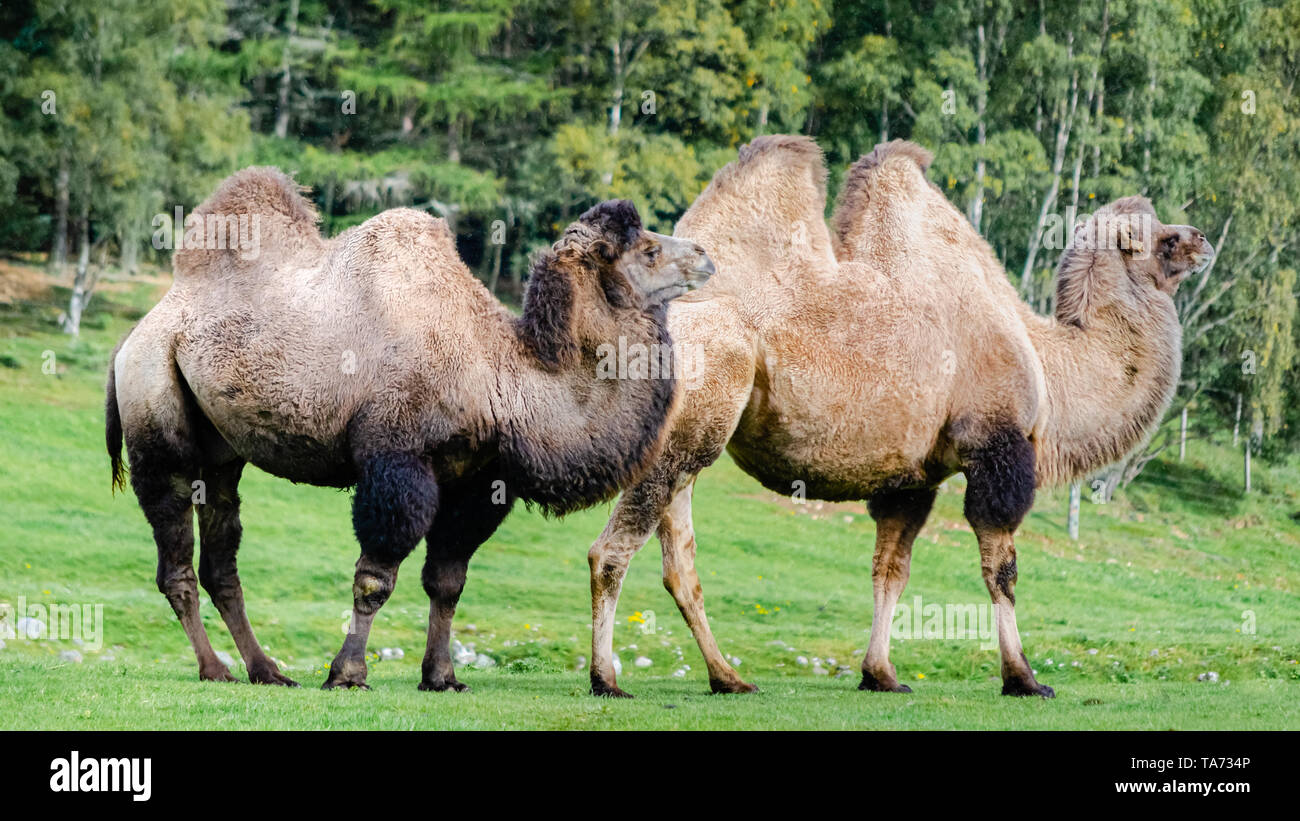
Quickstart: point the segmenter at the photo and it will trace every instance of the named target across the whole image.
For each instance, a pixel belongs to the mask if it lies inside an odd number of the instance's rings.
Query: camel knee
[[[384,604],[391,595],[395,584],[395,574],[372,573],[362,570],[358,570],[354,579],[353,593],[354,597],[354,607],[357,612],[366,615],[373,614]]]
[[[1018,571],[1015,553],[1011,551],[1008,555],[1000,556],[994,562],[982,564],[982,574],[987,588],[994,599],[1005,598],[1010,604],[1015,605],[1014,589],[1018,578]]]
[[[427,563],[422,573],[422,583],[425,591],[429,598],[436,602],[457,602],[462,593],[466,579],[466,568],[464,563]]]
[[[633,551],[611,542],[598,541],[590,549],[588,555],[593,591],[616,589],[620,586],[629,566]]]
[[[224,562],[216,562],[205,553],[201,552],[200,556],[198,578],[199,583],[214,601],[221,601],[240,591],[241,585],[237,570],[232,566]]]
[[[193,567],[188,564],[178,566],[160,562],[155,579],[158,590],[170,601],[185,600],[197,593],[197,585]]]

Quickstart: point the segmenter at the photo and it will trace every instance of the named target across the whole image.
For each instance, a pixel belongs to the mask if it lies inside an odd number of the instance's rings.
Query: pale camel
[[[199,229],[174,256],[174,284],[164,298],[120,344],[107,378],[107,441],[116,485],[121,485],[121,445],[125,437],[132,486],[154,533],[159,558],[157,581],[192,642],[203,680],[234,680],[214,653],[200,618],[193,558],[193,513],[197,510],[201,550],[198,577],[229,627],[252,682],[293,684],[259,646],[247,619],[235,560],[240,537],[238,482],[245,462],[291,481],[355,489],[352,516],[361,551],[355,574],[352,625],[324,686],[366,686],[365,644],[373,619],[393,589],[399,564],[424,537],[429,549],[422,580],[432,603],[420,690],[467,689],[455,677],[449,650],[450,627],[471,554],[495,531],[517,497],[558,514],[609,499],[643,467],[660,443],[663,420],[677,393],[673,379],[623,380],[597,378],[598,348],[623,338],[646,345],[667,345],[666,303],[706,280],[713,267],[697,244],[644,231],[632,203],[612,200],[588,210],[533,265],[521,318],[512,317],[464,267],[445,222],[410,208],[389,210],[327,242],[317,231],[317,213],[290,179],[275,169],[250,168],[231,176],[195,213],[202,224],[251,214],[256,249],[227,247]]]
[[[830,500],[866,499],[878,530],[873,568],[874,614],[860,689],[906,692],[888,656],[892,614],[908,577],[911,547],[943,480],[959,471],[966,475],[965,513],[978,539],[983,577],[995,608],[1005,694],[1052,696],[1052,689],[1037,683],[1022,650],[1013,609],[1017,571],[1013,533],[1032,504],[1035,486],[1064,482],[1113,461],[1144,440],[1169,404],[1180,372],[1180,328],[1171,295],[1181,279],[1206,264],[1214,251],[1194,227],[1161,225],[1145,198],[1120,199],[1088,220],[1062,258],[1056,318],[1039,317],[1020,301],[989,246],[924,175],[930,154],[912,143],[883,144],[852,167],[830,233],[823,218],[826,176],[821,152],[809,138],[769,135],[742,148],[738,160],[721,170],[680,221],[674,234],[701,243],[719,267],[709,286],[671,306],[668,325],[676,342],[706,353],[701,373],[670,416],[666,446],[641,480],[625,491],[589,555],[593,601],[592,692],[620,697],[610,656],[615,605],[629,560],[657,530],[663,552],[663,580],[700,645],[714,692],[752,692],[722,655],[710,631],[697,572],[690,499],[697,474],[727,449],[738,465],[772,491]]]

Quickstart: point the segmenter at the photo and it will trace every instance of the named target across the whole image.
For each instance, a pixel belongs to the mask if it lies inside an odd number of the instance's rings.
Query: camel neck
[[[1160,420],[1171,401],[1179,379],[1181,364],[1181,333],[1175,309],[1170,299],[1158,294],[1139,318],[1111,305],[1093,310],[1082,325],[1031,315],[1027,320],[1031,340],[1042,361],[1047,390],[1044,419],[1038,433],[1036,469],[1040,486],[1078,479],[1121,458],[1146,439]]]
[[[649,365],[672,360],[671,340],[666,329],[665,311],[643,323],[630,323],[622,336],[599,344],[578,343],[560,365],[551,365],[526,344],[517,365],[520,379],[505,401],[501,429],[501,452],[520,498],[541,505],[546,512],[560,515],[610,499],[642,468],[656,449],[677,386],[671,371]]]

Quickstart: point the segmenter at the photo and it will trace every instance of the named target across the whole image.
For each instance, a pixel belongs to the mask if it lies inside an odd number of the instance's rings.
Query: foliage
[[[1189,403],[1227,425],[1242,394],[1247,425],[1267,454],[1285,452],[1300,440],[1295,253],[1300,244],[1300,0],[1084,0],[1075,4],[972,0],[522,0],[179,0],[20,0],[0,7],[0,247],[13,253],[51,250],[61,230],[73,247],[83,213],[100,263],[149,253],[152,215],[198,204],[221,176],[249,163],[279,164],[311,188],[327,231],[336,232],[394,204],[428,209],[453,223],[463,257],[505,300],[518,300],[530,253],[554,240],[557,229],[601,197],[633,198],[651,227],[664,232],[742,143],[763,132],[812,133],[827,152],[834,187],[846,166],[880,140],[907,136],[936,152],[931,177],[987,238],[1023,295],[1041,312],[1054,308],[1053,270],[1062,249],[1043,225],[1127,194],[1148,194],[1166,222],[1193,222],[1222,250],[1209,278],[1186,285],[1178,300],[1186,331],[1186,360],[1176,408]],[[66,172],[67,220],[58,219],[61,173]],[[55,93],[57,113],[42,110],[44,92]]]

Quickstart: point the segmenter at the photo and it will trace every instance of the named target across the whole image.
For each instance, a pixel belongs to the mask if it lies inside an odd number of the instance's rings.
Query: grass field
[[[457,673],[474,690],[467,694],[417,692],[428,604],[417,578],[422,549],[409,560],[371,635],[371,649],[400,648],[405,657],[371,662],[371,692],[323,692],[317,689],[341,639],[357,548],[351,536],[347,493],[290,484],[250,469],[241,487],[245,533],[240,568],[254,630],[302,690],[202,683],[184,634],[154,582],[154,547],[133,495],[111,497],[102,423],[103,375],[111,347],[166,288],[163,278],[115,279],[94,297],[79,340],[63,336],[52,323],[67,294],[25,266],[0,262],[0,432],[0,604],[103,604],[102,648],[59,640],[8,639],[0,653],[0,729],[553,728],[1300,729],[1300,521],[1300,463],[1255,463],[1256,494],[1241,494],[1238,458],[1223,441],[1192,440],[1185,463],[1164,455],[1110,505],[1083,503],[1081,539],[1073,543],[1065,533],[1066,493],[1044,492],[1019,532],[1018,618],[1030,663],[1059,696],[1053,701],[1001,698],[997,652],[972,639],[896,639],[892,657],[913,695],[859,693],[857,672],[870,624],[873,526],[862,505],[794,505],[763,490],[725,458],[701,476],[695,502],[700,571],[716,637],[761,694],[710,697],[702,658],[661,584],[656,542],[634,560],[621,602],[615,645],[625,669],[618,682],[638,699],[606,702],[586,695],[590,624],[586,550],[605,522],[606,506],[553,522],[519,509],[475,556],[456,620],[456,638],[492,664]],[[961,516],[961,478],[948,482],[917,545],[905,604],[986,605],[975,540]],[[201,609],[215,647],[235,655],[232,641],[206,596]]]

